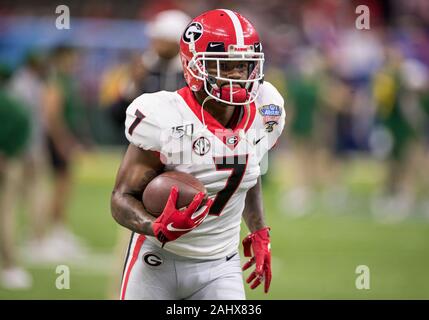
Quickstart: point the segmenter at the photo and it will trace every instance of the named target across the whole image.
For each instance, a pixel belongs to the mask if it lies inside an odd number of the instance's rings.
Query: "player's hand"
[[[264,282],[264,290],[266,294],[269,289],[272,276],[271,269],[271,254],[270,250],[269,227],[265,227],[250,234],[242,241],[245,257],[252,257],[249,261],[244,264],[243,271],[247,269],[256,263],[256,268],[250,275],[246,281],[248,283],[253,282],[249,288],[254,289],[262,282]],[[253,257],[251,252],[251,248],[253,252]]]
[[[207,216],[213,201],[212,199],[208,199],[206,203],[200,208],[199,208],[205,196],[203,192],[198,193],[186,209],[178,210],[176,206],[178,195],[178,188],[173,185],[165,207],[161,215],[153,223],[152,227],[154,234],[158,240],[164,244],[167,242],[172,241],[189,232],[200,225]]]

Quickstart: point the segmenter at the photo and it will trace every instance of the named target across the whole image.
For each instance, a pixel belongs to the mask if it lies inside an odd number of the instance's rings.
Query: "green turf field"
[[[288,215],[278,204],[278,199],[282,196],[278,182],[270,182],[264,185],[265,204],[268,222],[272,227],[273,278],[270,294],[264,295],[261,288],[247,292],[248,299],[429,299],[429,220],[422,215],[408,218],[401,223],[387,224],[376,222],[367,212],[366,202],[372,179],[377,176],[370,172],[380,168],[362,161],[350,168],[347,180],[354,195],[350,203],[335,212],[315,201],[312,213],[299,218]],[[111,299],[114,286],[112,280],[121,264],[113,253],[119,234],[119,228],[110,216],[109,201],[111,190],[120,159],[120,153],[103,151],[82,158],[76,168],[76,183],[70,207],[70,218],[73,230],[88,242],[92,250],[89,258],[84,261],[63,262],[70,267],[70,290],[58,290],[55,285],[57,275],[55,271],[56,265],[39,265],[26,262],[34,278],[34,288],[28,291],[8,291],[0,289],[0,299]],[[356,277],[355,270],[358,265],[367,265],[370,270],[370,290],[358,290],[355,286]]]

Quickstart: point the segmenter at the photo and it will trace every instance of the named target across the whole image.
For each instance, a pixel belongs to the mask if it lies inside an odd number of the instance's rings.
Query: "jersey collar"
[[[202,124],[203,122],[202,111],[204,115],[204,122],[207,127],[207,129],[220,139],[222,142],[232,149],[237,145],[240,140],[239,131],[243,129],[245,133],[252,125],[254,121],[256,112],[256,107],[254,103],[250,104],[249,108],[244,108],[244,112],[243,116],[239,122],[234,129],[226,128],[221,124],[206,110],[202,109],[201,105],[199,104],[191,90],[187,86],[177,91],[178,94],[182,97],[186,104]],[[234,144],[228,144],[227,142],[230,137],[235,135],[237,137]],[[249,116],[248,122],[246,123],[248,116]],[[248,111],[249,109],[250,117]]]

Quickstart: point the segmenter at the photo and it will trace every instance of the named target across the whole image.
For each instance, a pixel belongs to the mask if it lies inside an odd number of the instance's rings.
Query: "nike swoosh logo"
[[[167,225],[167,230],[175,232],[179,232],[188,231],[193,229],[195,228],[189,228],[185,229],[179,228],[175,228],[173,225],[173,223],[171,223]]]
[[[265,139],[265,136],[262,137],[257,140],[254,139],[253,144],[255,145],[259,143],[264,137]]]
[[[209,46],[211,48],[222,45],[221,43],[210,43]]]
[[[227,255],[226,260],[227,261],[228,261],[232,259],[237,253],[236,253],[232,254],[232,255],[228,257]]]

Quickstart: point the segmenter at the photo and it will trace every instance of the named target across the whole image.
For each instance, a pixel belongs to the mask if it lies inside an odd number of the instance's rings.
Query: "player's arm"
[[[152,224],[156,218],[149,214],[145,209],[142,202],[142,195],[145,188],[152,179],[162,172],[164,166],[155,152],[142,149],[130,144],[119,169],[116,181],[111,198],[111,213],[115,220],[121,225],[137,233],[149,235],[154,235]]]
[[[266,227],[265,223],[263,207],[262,191],[261,182],[261,178],[259,177],[257,182],[255,186],[250,189],[247,193],[245,203],[245,207],[243,213],[243,218],[249,230],[252,232],[259,230]]]
[[[154,236],[163,244],[175,240],[200,225],[207,215],[214,200],[209,199],[204,206],[199,207],[206,195],[202,192],[198,193],[186,209],[179,210],[176,206],[179,191],[177,187],[172,187],[169,197],[161,214],[156,219],[146,211],[142,202],[142,194],[149,182],[163,171],[164,166],[160,158],[163,143],[160,138],[163,132],[163,120],[157,107],[165,103],[149,94],[144,94],[133,101],[126,111],[125,134],[130,143],[129,147],[121,165],[111,200],[111,207],[112,215],[118,223],[138,233]]]
[[[251,289],[253,289],[260,285],[260,283],[264,282],[264,290],[266,294],[268,292],[271,280],[271,258],[269,232],[270,228],[265,225],[262,195],[261,178],[259,177],[256,185],[249,190],[246,197],[245,206],[243,213],[243,218],[251,233],[243,241],[244,257],[252,257],[248,262],[244,264],[243,269],[244,271],[255,264],[255,269],[246,280],[247,283],[252,282]]]
[[[214,200],[209,199],[204,206],[200,207],[205,195],[203,192],[198,193],[186,209],[178,210],[176,206],[179,191],[177,187],[173,187],[162,214],[157,218],[151,215],[146,211],[142,202],[142,195],[146,187],[152,179],[162,172],[164,166],[155,152],[142,149],[130,144],[119,170],[116,183],[111,198],[111,211],[114,218],[119,224],[135,232],[155,237],[164,244],[167,242],[175,240],[200,225],[207,215]]]

